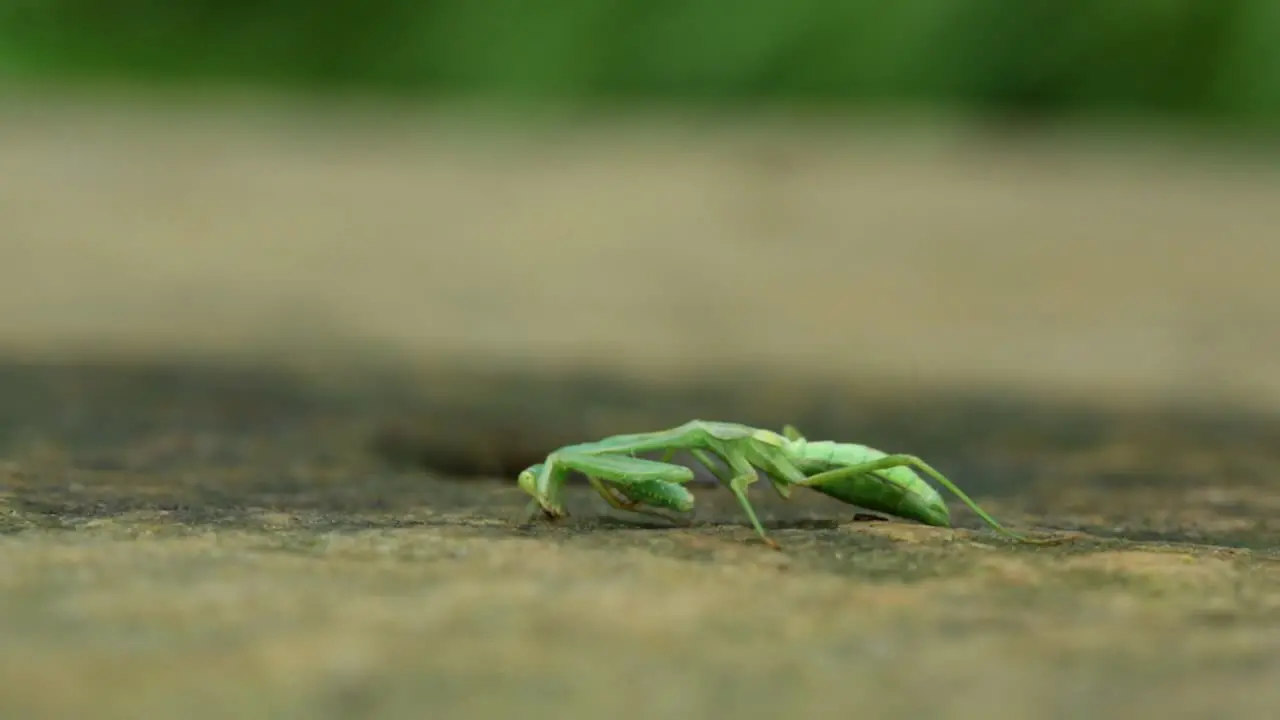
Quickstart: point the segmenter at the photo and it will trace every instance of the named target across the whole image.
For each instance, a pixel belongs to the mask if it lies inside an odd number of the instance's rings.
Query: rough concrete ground
[[[1032,149],[839,141],[819,133],[582,135],[476,141],[437,137],[410,123],[301,125],[215,114],[120,113],[91,106],[11,106],[0,137],[0,275],[0,339],[17,360],[0,367],[0,717],[922,717],[1271,717],[1280,700],[1280,579],[1274,359],[1276,179],[1265,171]],[[925,455],[1010,527],[1071,538],[1061,546],[1034,549],[1001,542],[956,503],[957,530],[854,520],[854,509],[800,494],[789,504],[756,492],[781,554],[759,547],[727,494],[707,488],[688,527],[622,519],[578,491],[567,524],[521,528],[510,522],[524,505],[506,469],[562,441],[696,416],[779,424]],[[391,357],[409,366],[380,377],[360,371]],[[440,356],[462,357],[471,370],[425,370]],[[475,368],[515,361],[524,371],[497,378]],[[1197,412],[1160,409],[1159,400],[1201,401]],[[305,368],[297,373],[257,370],[245,359]],[[606,369],[594,381],[571,367],[577,359]],[[734,365],[756,366],[765,380],[739,380]],[[102,351],[135,360],[79,362]],[[530,267],[571,279],[539,283]]]
[[[637,717],[846,717],[852,709],[879,717],[1231,717],[1268,717],[1280,699],[1274,679],[1280,670],[1280,532],[1275,423],[1257,419],[1095,414],[1043,405],[996,407],[939,397],[930,420],[910,430],[911,413],[849,392],[848,433],[875,425],[948,471],[997,517],[1023,531],[1069,538],[1063,545],[1032,548],[1000,540],[957,505],[957,530],[855,518],[855,509],[798,491],[788,504],[757,490],[762,519],[787,551],[778,554],[757,544],[727,492],[700,489],[698,510],[685,526],[620,516],[577,487],[565,524],[519,526],[524,500],[508,478],[453,478],[381,461],[368,446],[383,418],[377,402],[316,393],[270,373],[67,366],[61,369],[9,367],[0,374],[7,405],[0,576],[0,713],[7,717]]]

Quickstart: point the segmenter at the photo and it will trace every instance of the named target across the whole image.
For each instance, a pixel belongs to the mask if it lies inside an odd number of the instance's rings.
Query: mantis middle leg
[[[746,488],[759,479],[758,473],[740,447],[729,446],[716,448],[715,454],[723,458],[732,476],[721,469],[708,452],[700,449],[690,449],[688,452],[703,465],[723,484],[735,495],[753,527],[764,543],[775,550],[782,550],[781,546],[767,535],[757,517],[746,493]],[[669,450],[664,456],[664,460],[669,459],[674,455],[674,450]]]
[[[790,499],[790,487],[806,478],[803,472],[784,456],[779,453],[757,447],[752,450],[744,450],[744,456],[751,465],[763,469],[775,490],[784,499]],[[723,471],[708,452],[691,448],[688,452],[723,484],[729,486],[734,476]],[[672,453],[668,453],[664,460],[668,460]]]
[[[737,498],[755,530],[763,542],[774,550],[782,550],[781,546],[766,534],[747,496],[747,488],[753,483],[759,480],[759,475],[740,448],[729,446],[719,453],[725,460],[729,468],[734,474],[726,483],[730,490]],[[723,475],[713,470],[717,476],[723,480]]]

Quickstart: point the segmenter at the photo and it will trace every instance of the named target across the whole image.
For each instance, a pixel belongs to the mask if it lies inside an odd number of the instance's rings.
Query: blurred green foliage
[[[938,105],[975,110],[1045,114],[1152,114],[1280,126],[1280,0],[674,0],[114,0],[5,0],[0,12],[0,69],[20,77],[122,77],[181,82],[224,80],[273,83],[317,89],[359,89],[421,96],[460,95],[523,99],[749,101]]]

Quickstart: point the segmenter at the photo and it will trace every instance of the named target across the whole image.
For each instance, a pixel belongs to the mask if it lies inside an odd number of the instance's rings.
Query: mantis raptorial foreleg
[[[628,497],[625,492],[619,489],[605,484],[600,480],[591,476],[587,476],[587,480],[602,498],[612,507],[617,510],[657,517],[670,522],[677,522],[677,519],[660,512],[645,507],[645,502]]]
[[[952,492],[982,519],[998,532],[1016,540],[1033,544],[1056,544],[1059,540],[1032,540],[1006,529],[983,510],[967,495],[941,473],[919,458],[911,455],[901,454],[893,454],[863,463],[848,466],[812,475],[796,484],[812,487],[841,482],[849,477],[872,473],[876,471],[905,466],[924,473]]]
[[[555,453],[554,462],[560,467],[582,473],[606,502],[616,509],[659,517],[672,522],[670,517],[642,506],[648,504],[682,512],[691,509],[693,502],[692,494],[682,486],[694,478],[693,470],[684,466],[625,456],[570,453]],[[615,492],[626,498],[621,500]]]

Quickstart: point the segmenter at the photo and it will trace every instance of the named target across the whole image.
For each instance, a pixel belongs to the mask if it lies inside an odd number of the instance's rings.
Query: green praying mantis
[[[526,522],[540,512],[553,519],[566,516],[560,496],[571,473],[580,472],[611,507],[621,510],[665,517],[654,508],[686,513],[694,508],[694,495],[684,486],[696,476],[691,468],[670,462],[677,451],[685,450],[734,494],[760,539],[776,551],[782,547],[765,532],[748,498],[747,487],[760,480],[761,470],[779,496],[789,500],[792,486],[807,487],[846,503],[940,527],[950,527],[949,509],[937,491],[916,473],[922,472],[953,493],[998,533],[1021,542],[1043,544],[1057,541],[1032,540],[1004,528],[941,473],[916,456],[888,453],[860,444],[808,440],[790,425],[781,434],[736,423],[694,420],[674,428],[653,432],[617,435],[597,441],[564,446],[550,453],[544,462],[527,467],[517,478],[519,487],[533,498],[527,509]],[[637,458],[636,453],[665,451],[661,461]]]

